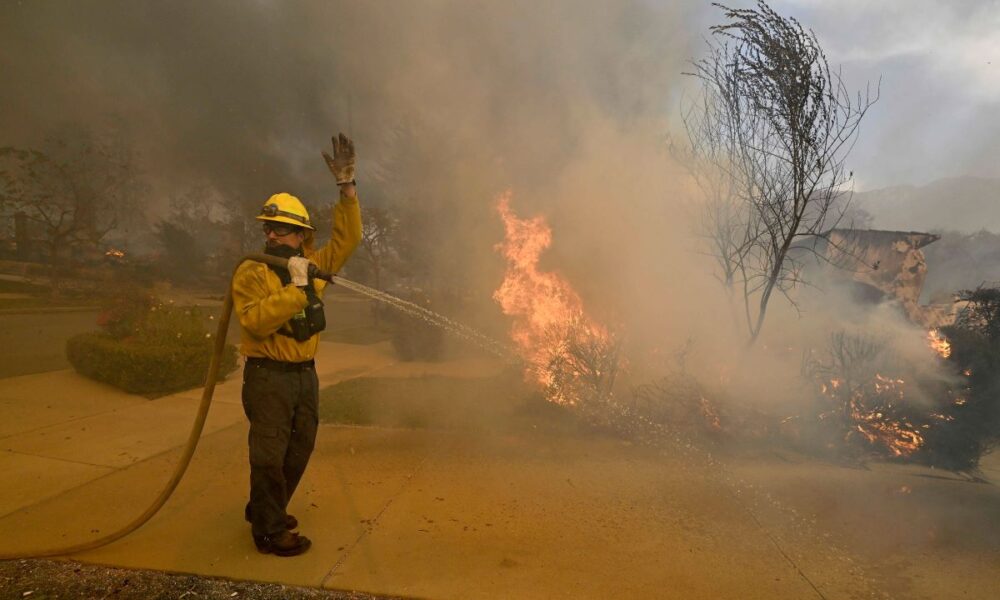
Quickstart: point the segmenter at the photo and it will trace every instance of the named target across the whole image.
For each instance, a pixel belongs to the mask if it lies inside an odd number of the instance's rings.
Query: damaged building
[[[920,298],[927,275],[927,265],[922,248],[940,239],[938,235],[928,233],[878,230],[835,229],[827,233],[824,248],[818,249],[821,256],[834,268],[830,269],[832,279],[850,287],[855,299],[864,303],[896,302],[910,321],[928,328],[938,327],[952,323],[960,307],[953,303],[943,304],[920,304]]]

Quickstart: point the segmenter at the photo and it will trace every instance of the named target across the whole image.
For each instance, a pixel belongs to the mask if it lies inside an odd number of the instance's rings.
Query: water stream
[[[510,362],[517,362],[518,358],[512,347],[487,336],[465,325],[424,307],[359,283],[337,276],[335,280],[335,284],[390,306],[399,311],[445,330],[460,338],[468,341],[493,355]]]

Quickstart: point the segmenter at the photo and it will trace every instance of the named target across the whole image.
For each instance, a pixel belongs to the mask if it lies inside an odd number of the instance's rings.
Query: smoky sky
[[[665,152],[663,140],[676,116],[681,96],[697,88],[682,72],[702,53],[709,26],[722,16],[709,2],[664,2],[659,0],[534,2],[281,2],[260,0],[252,2],[7,2],[0,6],[0,145],[31,146],[66,123],[118,128],[135,145],[152,188],[146,206],[155,214],[172,194],[209,187],[224,201],[253,208],[278,191],[294,192],[314,208],[337,194],[319,154],[335,131],[347,131],[357,142],[361,200],[420,215],[408,232],[442,239],[423,277],[462,277],[470,287],[494,290],[503,268],[493,246],[503,237],[492,199],[505,188],[514,190],[513,208],[522,215],[544,214],[557,234],[547,260],[560,266],[588,300],[608,290],[629,290],[628,314],[649,315],[684,308],[673,320],[683,322],[708,310],[702,302],[663,304],[673,284],[707,271],[685,206],[693,190]],[[998,148],[994,110],[999,89],[989,62],[997,29],[995,2],[937,3],[781,0],[774,7],[812,27],[853,90],[881,78],[882,98],[869,114],[849,163],[862,189],[966,173],[994,174]]]
[[[565,1],[229,2],[106,2],[6,2],[0,5],[0,145],[32,146],[67,123],[120,130],[136,147],[151,188],[145,208],[161,215],[170,195],[212,188],[214,198],[252,210],[275,192],[298,194],[311,209],[336,197],[336,189],[319,153],[337,130],[352,135],[359,151],[358,178],[362,204],[383,204],[408,217],[405,234],[434,241],[412,280],[429,289],[453,286],[471,294],[474,313],[500,318],[491,294],[503,279],[504,262],[494,249],[504,236],[492,199],[511,188],[513,209],[523,217],[543,215],[553,227],[553,242],[540,267],[565,275],[599,321],[622,325],[631,339],[671,349],[691,336],[703,341],[718,330],[728,339],[734,329],[695,223],[697,192],[686,173],[671,161],[665,142],[683,97],[698,88],[683,72],[703,53],[709,26],[722,18],[710,2],[650,0]],[[813,28],[852,90],[881,79],[881,101],[870,111],[848,164],[862,189],[970,173],[995,175],[1000,146],[995,111],[1000,87],[988,62],[997,35],[995,3],[888,2],[780,0],[774,7]],[[789,316],[774,315],[772,332],[790,332],[802,322],[788,309]]]
[[[399,122],[418,118],[430,136],[448,136],[488,162],[483,172],[502,167],[497,180],[528,181],[552,173],[572,155],[592,110],[624,121],[664,110],[678,62],[685,54],[685,38],[676,36],[677,12],[637,2],[616,3],[376,2],[258,2],[50,2],[6,3],[2,9],[0,60],[5,82],[0,91],[4,144],[33,144],[39,135],[71,120],[103,126],[110,120],[128,131],[145,157],[148,174],[166,188],[199,182],[213,185],[228,196],[264,198],[275,190],[293,188],[305,196],[329,192],[319,153],[334,131],[344,130],[356,136],[363,163],[376,172],[386,136]],[[425,155],[426,172],[449,168]]]
[[[432,135],[448,135],[486,163],[482,171],[499,170],[497,180],[535,182],[570,162],[595,113],[627,125],[652,117],[673,118],[686,61],[699,55],[709,25],[720,20],[720,10],[702,2],[272,2],[7,2],[0,23],[0,119],[4,144],[29,145],[63,123],[77,121],[103,126],[110,120],[135,138],[161,194],[188,184],[213,184],[225,197],[258,198],[273,190],[294,188],[304,196],[329,193],[318,152],[333,131],[349,128],[376,172],[388,130],[401,121],[419,119]],[[779,0],[773,6],[812,28],[853,89],[881,80],[881,100],[870,112],[850,161],[862,189],[963,174],[995,175],[1000,151],[1000,105],[1000,5],[992,0],[957,3]]]
[[[969,0],[961,2],[940,2],[929,0],[884,0],[876,3],[857,0],[822,2],[815,0],[777,0],[772,6],[783,14],[792,14],[817,33],[832,66],[839,67],[850,87],[856,90],[881,79],[881,98],[868,114],[850,161],[857,175],[859,190],[904,184],[922,185],[936,179],[966,175],[1000,177],[1000,55],[1000,3],[995,0]]]

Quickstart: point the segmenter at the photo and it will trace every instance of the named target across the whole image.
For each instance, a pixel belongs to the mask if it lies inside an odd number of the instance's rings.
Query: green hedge
[[[214,340],[206,338],[203,343],[153,343],[131,339],[117,339],[105,333],[97,332],[87,332],[70,338],[67,343],[67,358],[77,372],[89,378],[115,386],[131,393],[147,395],[159,395],[197,387],[205,383]],[[220,369],[220,379],[235,369],[237,352],[235,346],[227,344],[223,354]]]

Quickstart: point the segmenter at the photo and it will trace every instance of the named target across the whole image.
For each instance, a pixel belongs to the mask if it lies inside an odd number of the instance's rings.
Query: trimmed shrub
[[[155,396],[204,385],[207,375],[209,362],[213,348],[213,341],[205,337],[203,343],[191,344],[165,343],[150,343],[134,339],[120,340],[101,332],[88,332],[70,338],[67,343],[67,358],[76,370],[86,377],[112,385],[131,393]],[[236,368],[236,347],[227,344],[221,360],[220,373],[222,378]]]
[[[211,318],[196,307],[180,307],[160,302],[140,288],[127,288],[108,299],[97,321],[102,331],[79,334],[67,341],[67,359],[80,374],[134,393],[155,396],[200,386],[205,382],[214,344],[213,335],[207,331],[206,324]],[[222,378],[236,367],[236,347],[227,344],[220,362],[220,373]]]

